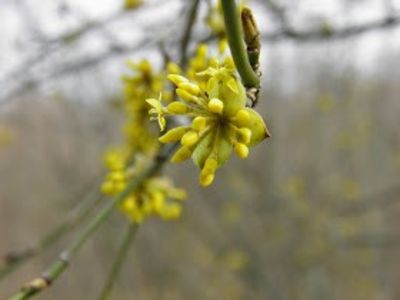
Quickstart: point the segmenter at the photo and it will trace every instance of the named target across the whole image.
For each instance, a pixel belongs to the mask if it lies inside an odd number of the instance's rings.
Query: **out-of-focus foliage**
[[[5,126],[1,124],[0,125],[0,148],[5,147],[11,143],[13,139],[13,135],[11,131]]]

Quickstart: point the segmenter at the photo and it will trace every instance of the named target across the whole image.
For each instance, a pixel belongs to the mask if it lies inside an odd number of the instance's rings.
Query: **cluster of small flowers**
[[[158,148],[158,132],[150,122],[148,115],[149,106],[144,99],[163,93],[168,99],[168,94],[173,95],[167,90],[165,74],[155,72],[147,59],[137,63],[128,63],[134,74],[122,78],[124,86],[123,90],[124,98],[120,105],[125,115],[125,122],[123,126],[124,140],[123,144],[117,148],[107,151],[105,155],[105,163],[108,173],[101,187],[102,192],[109,196],[116,196],[126,188],[128,182],[136,176],[144,166],[154,155]],[[180,216],[182,209],[180,201],[186,197],[185,191],[174,187],[170,181],[162,177],[153,177],[146,180],[120,204],[120,209],[131,221],[139,223],[149,216],[159,216],[166,220],[176,219]]]
[[[246,107],[246,91],[237,76],[233,61],[230,57],[224,59],[222,63],[215,59],[208,59],[206,53],[206,46],[201,45],[194,59],[189,64],[189,69],[184,76],[174,73],[166,76],[176,87],[175,91],[178,99],[164,106],[161,97],[157,99],[151,98],[146,100],[152,107],[150,113],[153,119],[157,119],[162,131],[165,130],[166,116],[186,116],[190,121],[189,125],[172,128],[159,138],[160,143],[171,143],[180,141],[181,146],[170,160],[173,162],[182,162],[191,157],[196,165],[200,167],[201,171],[199,181],[204,186],[208,186],[213,182],[216,170],[225,163],[231,154],[232,150],[241,158],[246,158],[249,152],[249,148],[257,144],[270,135],[262,117],[254,110]]]
[[[129,63],[134,75],[123,77],[124,87],[124,99],[122,107],[126,115],[126,122],[123,128],[125,138],[122,146],[107,153],[105,159],[109,172],[101,188],[106,195],[115,196],[125,189],[129,180],[138,174],[146,160],[152,159],[158,148],[159,143],[173,143],[180,142],[181,146],[171,158],[171,162],[182,162],[191,157],[195,164],[201,169],[199,181],[203,186],[209,186],[214,180],[216,170],[226,162],[233,151],[241,158],[246,158],[249,152],[249,148],[257,144],[270,135],[262,117],[254,110],[246,107],[246,91],[238,77],[232,58],[222,56],[227,46],[224,34],[219,34],[219,57],[210,57],[206,44],[200,44],[194,56],[189,60],[187,68],[183,70],[176,63],[168,62],[166,69],[168,74],[155,72],[149,62],[145,60],[137,64]],[[180,201],[185,197],[185,191],[175,188],[166,178],[154,177],[148,179],[121,203],[120,208],[133,222],[142,222],[147,216],[157,215],[167,220],[178,218],[182,210]],[[148,121],[156,119],[162,131],[166,129],[167,117],[183,116],[189,121],[187,125],[174,127],[173,123],[168,124],[171,128],[160,137]],[[217,7],[218,18],[222,18],[221,12]]]
[[[176,219],[181,215],[182,207],[180,202],[186,198],[186,193],[183,189],[175,188],[167,178],[159,177],[152,177],[144,181],[144,182],[120,204],[120,208],[132,222],[140,223],[146,218],[150,216],[159,216],[165,220],[172,220]],[[105,162],[110,171],[105,181],[102,186],[102,192],[109,196],[115,196],[122,192],[126,187],[130,179],[138,175],[145,165],[148,159],[145,156],[137,155],[134,167],[129,167],[128,163],[124,156],[124,153],[115,150],[108,153]]]
[[[132,155],[138,153],[153,154],[157,149],[157,132],[150,124],[147,115],[149,107],[144,100],[149,97],[153,97],[163,91],[165,83],[165,75],[154,71],[150,62],[145,59],[138,63],[128,62],[128,66],[132,71],[133,75],[126,75],[122,77],[123,83],[123,97],[122,108],[125,114],[125,123],[123,127],[123,131],[126,143]],[[164,92],[162,93],[168,95]]]

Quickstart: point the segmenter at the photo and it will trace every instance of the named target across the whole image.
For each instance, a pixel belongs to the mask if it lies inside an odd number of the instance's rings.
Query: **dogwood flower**
[[[255,110],[246,107],[246,94],[245,89],[237,76],[232,62],[228,59],[221,64],[214,60],[210,61],[210,66],[204,71],[196,74],[207,84],[203,86],[180,75],[174,74],[168,75],[168,79],[176,85],[176,95],[180,98],[170,103],[166,106],[161,106],[161,100],[151,99],[145,100],[153,107],[150,111],[152,118],[163,119],[167,116],[174,116],[179,115],[189,117],[190,125],[172,128],[159,138],[160,143],[170,143],[180,141],[181,146],[171,158],[171,162],[181,162],[191,158],[197,166],[201,169],[199,181],[204,186],[210,185],[214,180],[216,170],[226,162],[231,154],[232,150],[241,158],[246,158],[249,153],[249,148],[259,143],[264,139],[270,136],[269,132],[262,118]]]

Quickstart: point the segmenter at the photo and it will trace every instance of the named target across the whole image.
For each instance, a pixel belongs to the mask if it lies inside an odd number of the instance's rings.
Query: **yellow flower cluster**
[[[123,76],[124,90],[124,95],[123,108],[126,117],[126,121],[123,127],[125,138],[126,147],[130,149],[132,155],[138,152],[152,154],[157,148],[157,132],[152,128],[147,116],[149,106],[145,101],[146,98],[155,96],[162,92],[165,80],[164,74],[157,74],[153,69],[149,61],[144,60],[136,64],[129,61],[128,65],[133,72],[133,75],[127,76]]]
[[[208,47],[206,44],[202,43],[199,44],[194,55],[189,59],[187,69],[183,72],[179,66],[173,62],[169,62],[167,68],[167,72],[170,74],[176,74],[183,75],[191,81],[196,82],[202,89],[206,88],[207,81],[205,77],[196,75],[201,72],[206,70],[209,66],[214,64],[220,59],[222,60],[225,52],[228,47],[227,41],[224,39],[219,41],[218,47],[218,51],[219,57],[214,57],[210,55]],[[233,66],[234,63],[230,57],[225,57],[225,63]],[[170,101],[173,99],[169,96],[166,100]],[[165,94],[163,97],[165,98]]]
[[[246,158],[249,152],[249,148],[257,144],[270,135],[262,118],[255,110],[246,107],[246,93],[242,83],[238,80],[234,66],[231,59],[227,59],[221,64],[215,60],[210,60],[208,68],[204,71],[197,74],[202,84],[190,80],[183,76],[175,74],[168,75],[168,79],[176,85],[176,93],[179,99],[170,103],[166,107],[162,105],[161,98],[146,100],[153,108],[149,111],[158,121],[163,131],[165,124],[165,116],[176,115],[189,117],[191,121],[190,125],[173,128],[160,137],[159,142],[168,143],[180,141],[181,145],[170,161],[174,162],[181,162],[192,157],[194,163],[200,167],[201,171],[199,181],[204,186],[208,186],[213,182],[216,170],[225,163],[231,154],[232,150],[241,158]]]
[[[148,118],[148,111],[150,107],[146,102],[145,98],[157,96],[162,92],[168,99],[168,92],[165,88],[166,78],[164,74],[155,72],[147,59],[137,63],[129,63],[129,67],[133,70],[133,74],[122,78],[124,85],[124,98],[121,106],[125,114],[125,122],[123,127],[124,137],[124,143],[118,148],[108,151],[105,155],[105,165],[109,171],[101,187],[101,191],[108,196],[116,196],[124,190],[131,179],[139,173],[148,158],[153,156],[158,147],[158,132]],[[169,199],[181,200],[185,198],[185,191],[174,187],[167,179],[160,177],[153,177],[144,181],[139,188],[122,201],[120,208],[132,221],[139,223],[149,216],[157,215],[166,220],[176,219],[181,214],[182,208],[180,203]]]
[[[153,216],[159,216],[165,220],[171,220],[176,219],[181,215],[182,209],[180,201],[186,199],[186,193],[184,190],[174,187],[168,179],[161,177],[153,177],[146,180],[131,194],[121,203],[120,208],[128,217],[132,222],[141,223],[146,217]],[[137,157],[136,162],[134,167],[128,167],[128,161],[124,159],[125,155],[117,150],[109,152],[105,158],[105,162],[110,171],[101,187],[102,192],[109,196],[116,196],[125,189],[129,181],[137,175],[143,168],[146,162],[146,158],[142,156]]]

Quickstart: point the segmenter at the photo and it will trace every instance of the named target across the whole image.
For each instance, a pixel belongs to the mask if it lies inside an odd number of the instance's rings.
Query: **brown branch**
[[[288,30],[290,26],[289,23],[288,19],[286,15],[286,12],[284,8],[278,4],[277,4],[275,0],[266,0],[265,3],[266,7],[270,10],[274,18],[277,19],[282,29]]]
[[[272,33],[266,33],[262,34],[262,40],[270,42],[278,42],[282,40],[289,39],[295,40],[297,42],[313,42],[351,38],[366,33],[374,31],[392,28],[400,24],[400,15],[390,15],[380,20],[373,21],[360,25],[354,25],[346,27],[341,29],[337,29],[331,28],[330,30],[326,30],[326,28],[316,29],[306,31],[284,30]]]
[[[141,50],[157,44],[164,40],[164,36],[154,41],[145,40],[140,42],[133,46],[123,45],[114,45],[106,52],[90,58],[84,58],[72,64],[64,65],[50,72],[39,79],[32,76],[25,78],[27,72],[29,75],[30,68],[36,65],[37,61],[35,57],[30,60],[31,66],[29,64],[18,68],[18,72],[12,71],[7,78],[1,85],[8,86],[17,78],[24,78],[19,82],[16,87],[0,96],[0,105],[6,103],[5,99],[9,99],[22,94],[25,92],[37,87],[43,82],[49,79],[58,78],[91,67],[95,66],[113,57]],[[340,29],[332,29],[327,31],[326,29],[315,29],[307,31],[282,30],[270,33],[261,33],[262,40],[270,43],[279,42],[290,39],[300,43],[305,42],[319,42],[344,39],[358,36],[369,32],[393,28],[400,24],[400,15],[391,15],[380,20],[370,22],[360,25],[355,25]],[[202,42],[210,42],[217,39],[217,36],[209,35],[205,37],[199,37],[198,40]],[[172,44],[177,42],[176,38],[170,41]],[[47,56],[42,53],[40,56],[45,58]]]
[[[187,49],[189,44],[193,26],[195,22],[197,14],[199,4],[200,0],[192,0],[192,4],[188,12],[188,14],[186,22],[184,25],[185,31],[184,31],[180,47],[180,64],[183,69],[186,66],[187,60]]]

